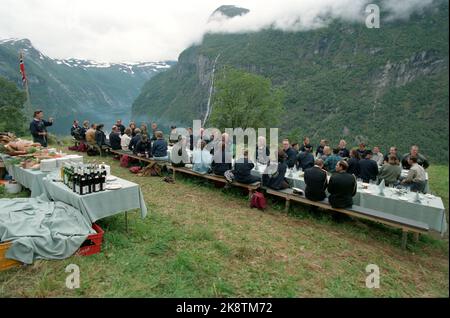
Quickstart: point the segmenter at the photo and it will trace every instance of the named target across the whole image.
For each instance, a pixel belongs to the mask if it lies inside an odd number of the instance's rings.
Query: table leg
[[[403,229],[402,236],[402,241],[401,245],[402,249],[406,249],[408,234],[408,232],[404,230]]]
[[[290,200],[288,199],[286,199],[285,204],[285,211],[286,213],[289,212],[290,204]]]

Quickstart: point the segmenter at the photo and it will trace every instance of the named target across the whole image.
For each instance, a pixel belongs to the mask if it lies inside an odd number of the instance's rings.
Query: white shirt
[[[131,137],[126,134],[125,134],[120,137],[121,139],[121,146],[122,150],[129,150],[128,147],[131,140]]]

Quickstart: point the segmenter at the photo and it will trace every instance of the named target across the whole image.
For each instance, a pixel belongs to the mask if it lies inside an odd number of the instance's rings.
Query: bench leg
[[[176,172],[174,167],[172,167],[173,179],[175,181]]]
[[[404,230],[403,229],[402,236],[402,240],[401,245],[402,249],[406,249],[408,234],[408,232]]]
[[[285,204],[285,211],[286,213],[289,212],[290,204],[290,200],[288,199],[286,199]]]

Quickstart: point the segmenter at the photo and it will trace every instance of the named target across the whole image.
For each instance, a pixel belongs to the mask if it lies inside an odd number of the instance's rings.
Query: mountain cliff
[[[23,51],[25,65],[33,108],[42,108],[47,115],[55,117],[55,124],[52,128],[52,132],[67,134],[69,128],[73,119],[76,118],[81,121],[85,119],[95,122],[112,123],[118,116],[128,121],[132,102],[138,95],[143,84],[156,74],[169,68],[175,62],[152,62],[111,64],[79,59],[54,59],[47,56],[34,47],[28,39],[9,39],[0,41],[0,76],[16,83],[18,87],[22,88],[21,77],[19,71],[19,51]]]
[[[362,140],[371,145],[380,144],[385,152],[390,145],[397,145],[401,152],[407,152],[411,143],[418,143],[423,153],[438,161],[448,161],[448,2],[441,2],[411,16],[408,20],[382,21],[380,29],[367,29],[363,23],[353,23],[336,20],[326,27],[302,32],[286,32],[270,28],[255,33],[223,34],[205,34],[202,44],[192,46],[181,53],[177,65],[166,72],[157,75],[147,82],[132,107],[133,115],[148,116],[164,124],[192,125],[192,119],[202,119],[205,114],[214,62],[217,58],[217,69],[228,65],[270,78],[275,86],[283,88],[287,95],[285,102],[286,111],[281,126],[281,137],[288,136],[298,141],[307,134],[316,144],[321,138],[328,138],[334,146],[342,136],[353,146]]]

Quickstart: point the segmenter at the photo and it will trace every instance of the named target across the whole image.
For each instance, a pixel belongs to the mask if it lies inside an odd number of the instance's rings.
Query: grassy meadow
[[[125,231],[124,213],[98,221],[105,232],[102,253],[86,257],[75,256],[59,261],[37,261],[32,265],[0,272],[0,297],[449,297],[449,261],[448,238],[443,240],[433,235],[422,235],[418,243],[408,239],[407,251],[400,248],[401,231],[374,223],[351,219],[335,219],[327,212],[314,212],[303,206],[294,204],[288,215],[284,211],[284,202],[269,198],[269,208],[264,212],[249,208],[247,196],[238,189],[221,189],[201,179],[179,175],[175,184],[165,183],[158,177],[139,177],[120,167],[118,161],[107,158],[101,159],[111,165],[113,174],[140,184],[149,212],[147,218],[141,219],[138,212],[129,213],[129,233]],[[448,167],[432,165],[429,169],[431,191],[442,197],[448,211]],[[77,264],[81,270],[80,288],[72,290],[65,287],[65,267],[72,263]],[[365,269],[368,264],[377,264],[380,269],[380,289],[368,289],[365,285],[366,273]]]

